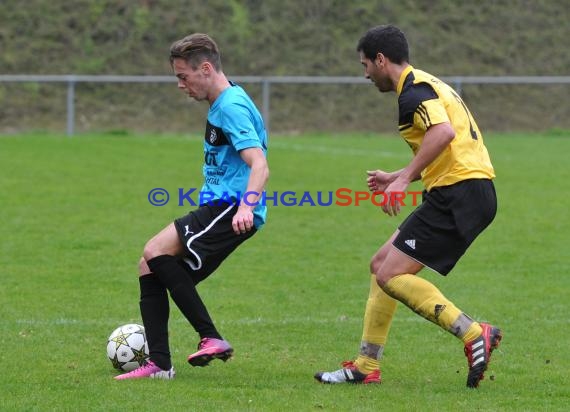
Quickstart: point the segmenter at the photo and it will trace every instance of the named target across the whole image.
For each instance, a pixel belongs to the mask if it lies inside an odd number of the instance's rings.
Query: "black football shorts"
[[[412,212],[400,226],[400,232],[393,243],[396,248],[420,263],[444,276],[448,274],[478,235],[493,221],[497,210],[497,200],[494,186],[492,181],[488,179],[469,179],[452,185],[432,188],[428,193],[424,191],[422,204]]]
[[[255,227],[246,233],[236,234],[232,227],[232,220],[239,205],[220,202],[212,202],[212,204],[202,205],[197,209],[182,217],[175,220],[174,223],[184,250],[183,265],[189,272],[195,284],[209,276],[222,262],[228,256],[242,243],[253,235],[256,231]]]

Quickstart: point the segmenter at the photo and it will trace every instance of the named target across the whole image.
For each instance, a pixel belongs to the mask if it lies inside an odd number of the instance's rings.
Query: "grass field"
[[[172,201],[164,207],[153,207],[146,198],[151,188],[162,187],[175,195],[178,188],[201,187],[201,138],[173,136],[77,136],[73,139],[57,136],[33,135],[0,138],[0,203],[1,207],[0,278],[0,411],[51,410],[311,411],[315,410],[362,411],[558,411],[567,410],[570,397],[569,309],[570,285],[568,255],[570,240],[568,134],[547,135],[487,135],[486,140],[496,169],[499,211],[495,222],[475,243],[447,279],[426,271],[423,275],[438,285],[458,306],[477,319],[490,321],[502,327],[506,335],[478,391],[465,389],[467,365],[460,342],[402,306],[397,311],[382,366],[383,382],[381,386],[330,386],[317,384],[312,377],[317,370],[331,370],[357,354],[369,281],[368,259],[403,219],[387,217],[370,203],[344,207],[270,207],[267,226],[236,253],[199,289],[222,333],[235,347],[235,358],[229,363],[215,362],[207,368],[191,368],[185,361],[198,339],[174,306],[171,315],[171,343],[177,378],[173,381],[116,382],[105,352],[107,335],[122,323],[139,322],[137,262],[145,241],[174,218],[192,208]],[[396,169],[406,164],[411,154],[401,139],[367,135],[331,136],[275,137],[270,141],[270,191],[333,191],[341,187],[365,191],[364,170],[372,168]]]

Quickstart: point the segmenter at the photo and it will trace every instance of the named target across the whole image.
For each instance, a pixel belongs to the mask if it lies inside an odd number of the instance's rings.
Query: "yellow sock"
[[[385,293],[377,284],[375,275],[371,275],[370,290],[364,317],[362,339],[360,353],[355,362],[358,369],[362,372],[369,373],[379,368],[379,361],[386,343],[392,320],[394,314],[396,309],[397,301]]]
[[[384,289],[389,295],[405,304],[411,309],[426,319],[438,325],[466,342],[473,340],[482,333],[479,324],[460,311],[452,302],[445,298],[438,288],[426,280],[415,275],[409,274],[402,274],[391,279],[385,284]]]
[[[470,342],[479,337],[482,333],[482,329],[479,323],[474,321],[473,321],[465,333],[461,338],[464,343],[466,343]]]

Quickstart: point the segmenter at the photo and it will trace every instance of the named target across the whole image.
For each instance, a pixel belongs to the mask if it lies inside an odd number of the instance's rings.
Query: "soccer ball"
[[[145,333],[143,326],[136,324],[126,324],[115,329],[108,338],[107,347],[107,355],[114,368],[128,372],[133,370],[142,365],[149,356],[149,351]]]

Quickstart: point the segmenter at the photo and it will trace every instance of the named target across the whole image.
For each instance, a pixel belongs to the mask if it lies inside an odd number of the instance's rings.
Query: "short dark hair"
[[[202,62],[207,61],[212,64],[216,71],[221,71],[221,57],[219,49],[214,40],[206,34],[200,33],[194,33],[174,42],[171,46],[170,51],[170,60],[171,66],[176,58],[184,59],[193,69],[197,69]]]
[[[394,63],[399,64],[405,62],[409,62],[409,52],[408,43],[404,34],[400,29],[392,25],[381,25],[369,29],[360,39],[357,46],[357,51],[362,52],[364,56],[370,60],[375,60],[378,53],[381,53]]]

